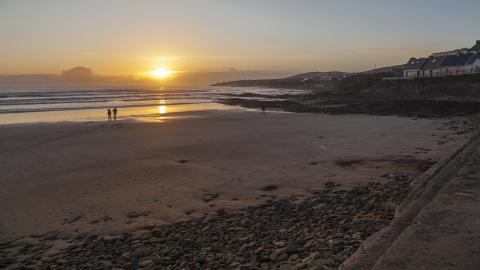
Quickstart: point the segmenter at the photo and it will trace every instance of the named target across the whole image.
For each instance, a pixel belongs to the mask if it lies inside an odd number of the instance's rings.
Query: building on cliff
[[[405,65],[403,72],[403,77],[409,79],[418,78],[439,77],[455,75],[462,75],[467,74],[480,73],[480,40],[477,40],[475,45],[469,49],[466,48],[443,52],[434,53],[427,58],[411,58]]]

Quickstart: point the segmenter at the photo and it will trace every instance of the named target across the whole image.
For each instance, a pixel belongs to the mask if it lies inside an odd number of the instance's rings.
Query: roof
[[[407,69],[421,69],[426,62],[427,62],[428,58],[411,58],[407,63],[404,68]]]
[[[477,53],[466,62],[466,65],[472,65],[476,60],[480,60],[480,53]]]
[[[448,56],[439,56],[435,57],[429,57],[423,68],[426,69],[434,69],[439,68],[447,57]]]
[[[447,66],[445,67],[452,66],[460,66],[465,65],[474,54],[470,53],[466,54],[454,55],[447,56],[442,64],[442,66]]]
[[[475,45],[469,50],[473,51],[480,51],[480,40],[477,40]]]

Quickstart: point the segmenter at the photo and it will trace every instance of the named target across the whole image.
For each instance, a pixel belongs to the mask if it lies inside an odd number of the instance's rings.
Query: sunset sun
[[[169,76],[174,73],[173,71],[167,68],[160,68],[158,69],[157,69],[150,71],[150,73],[154,78],[159,79],[163,79]]]

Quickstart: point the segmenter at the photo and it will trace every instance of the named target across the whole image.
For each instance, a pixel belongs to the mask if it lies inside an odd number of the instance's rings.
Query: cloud
[[[147,77],[141,78],[130,76],[107,76],[97,75],[88,67],[79,66],[66,70],[59,74],[36,74],[8,75],[0,76],[0,88],[25,87],[126,87],[151,87],[156,88],[160,86],[193,86],[204,86],[219,82],[225,81],[247,79],[255,79],[278,78],[293,75],[291,72],[278,72],[239,70],[235,68],[227,68],[222,71],[192,71],[182,72],[164,80],[157,80]]]
[[[79,66],[72,68],[71,69],[62,71],[62,75],[67,77],[82,78],[86,78],[91,77],[94,75],[92,70],[90,68]]]
[[[90,68],[79,66],[72,68],[71,69],[62,71],[62,75],[61,76],[64,81],[73,82],[90,82],[95,81],[96,78],[93,77],[95,77],[93,72]]]

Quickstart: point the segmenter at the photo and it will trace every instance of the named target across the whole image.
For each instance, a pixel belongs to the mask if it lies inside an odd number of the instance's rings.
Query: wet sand
[[[0,238],[52,231],[82,231],[100,233],[117,231],[146,224],[159,224],[201,216],[219,209],[236,209],[263,202],[272,197],[302,196],[322,187],[330,180],[347,188],[359,182],[372,181],[387,182],[386,174],[397,173],[418,174],[464,142],[466,135],[459,135],[446,126],[447,120],[416,119],[391,116],[268,113],[264,115],[250,111],[206,111],[197,113],[196,117],[174,118],[157,123],[122,121],[107,124],[103,122],[14,125],[0,127],[0,162],[1,166],[0,185]],[[269,191],[259,190],[266,185],[276,185],[277,189]],[[217,198],[204,198],[209,193],[219,194]]]

